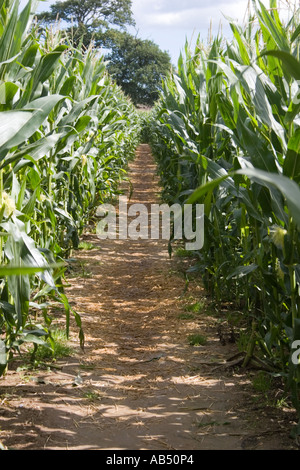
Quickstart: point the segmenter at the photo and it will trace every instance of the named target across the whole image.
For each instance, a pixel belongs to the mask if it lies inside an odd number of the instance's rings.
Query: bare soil
[[[100,240],[94,233],[85,233],[83,239],[94,244],[94,249],[75,252],[77,270],[69,272],[66,293],[74,309],[81,315],[85,337],[84,352],[80,348],[75,320],[71,325],[71,343],[75,351],[71,356],[57,360],[52,368],[40,368],[34,371],[16,369],[23,363],[16,360],[5,377],[0,379],[0,439],[4,448],[19,450],[265,450],[285,450],[298,449],[297,442],[288,436],[296,418],[294,411],[289,406],[271,407],[271,395],[256,392],[251,381],[258,370],[227,367],[228,360],[238,353],[237,345],[227,333],[222,313],[214,314],[208,307],[193,315],[187,313],[186,306],[197,301],[209,306],[209,301],[199,279],[191,277],[187,290],[184,270],[192,260],[168,255],[167,244],[164,240]],[[158,202],[160,189],[154,161],[148,145],[138,147],[136,160],[130,164],[130,177],[133,187],[131,203],[138,202],[148,204]],[[188,339],[190,334],[202,334],[207,340],[206,345],[192,346]],[[220,336],[220,325],[225,331]]]

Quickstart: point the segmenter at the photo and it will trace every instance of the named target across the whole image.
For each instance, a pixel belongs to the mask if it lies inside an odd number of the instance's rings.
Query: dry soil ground
[[[195,315],[187,314],[186,306],[196,301],[204,303],[209,302],[198,280],[191,279],[187,291],[182,271],[186,262],[175,256],[170,259],[165,240],[99,240],[96,234],[85,234],[84,239],[94,244],[96,249],[75,252],[77,270],[69,274],[66,292],[74,309],[81,315],[85,334],[85,351],[80,351],[75,322],[72,323],[71,342],[75,350],[72,356],[58,360],[55,368],[30,371],[15,369],[20,363],[13,364],[7,376],[0,379],[0,442],[9,449],[25,450],[190,450],[297,449],[297,443],[289,437],[290,428],[295,418],[293,411],[287,407],[275,408],[265,395],[256,393],[251,381],[257,371],[225,367],[227,359],[237,353],[237,345],[219,339],[220,316],[211,315],[207,309]],[[137,151],[137,158],[130,166],[130,177],[134,190],[131,202],[149,203],[158,202],[159,188],[155,165],[148,145],[141,145]],[[207,344],[200,346],[189,345],[188,336],[198,332],[207,338]]]

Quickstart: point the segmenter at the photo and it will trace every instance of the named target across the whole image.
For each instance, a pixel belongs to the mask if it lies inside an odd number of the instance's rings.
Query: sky
[[[177,62],[180,52],[184,47],[186,40],[192,45],[199,34],[202,41],[206,43],[208,39],[211,24],[212,26],[212,35],[217,36],[221,24],[223,35],[227,37],[231,37],[231,31],[226,16],[243,23],[247,9],[248,0],[137,0],[133,0],[133,14],[135,19],[139,37],[152,40],[159,45],[161,49],[169,52],[173,63]]]
[[[243,24],[245,19],[249,0],[132,0],[132,8],[133,14],[136,24],[135,28],[129,28],[128,31],[133,34],[142,39],[147,39],[151,40],[155,43],[164,51],[169,52],[173,64],[176,64],[181,50],[183,50],[186,40],[193,46],[195,39],[200,35],[202,42],[206,43],[209,35],[210,25],[212,25],[212,36],[215,37],[218,33],[220,26],[222,29],[222,36],[231,39],[231,32],[228,17],[236,21],[240,24]],[[44,11],[49,9],[51,4],[56,2],[53,0],[40,2],[38,11]],[[277,0],[283,10],[289,0]],[[263,0],[264,5],[269,5],[269,0]],[[21,0],[21,4],[25,4],[27,0]],[[291,0],[295,2],[299,4],[299,0]]]

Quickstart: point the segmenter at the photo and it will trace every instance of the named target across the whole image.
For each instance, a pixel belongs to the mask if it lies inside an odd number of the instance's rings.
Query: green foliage
[[[288,19],[284,25],[277,10],[276,1],[272,0],[268,11],[260,2],[252,2],[255,9],[245,29],[232,22],[233,40],[227,43],[218,37],[206,48],[199,40],[193,53],[186,45],[185,54],[180,56],[176,73],[172,72],[164,82],[161,97],[155,108],[149,134],[160,172],[164,200],[170,203],[203,203],[205,208],[205,232],[204,247],[197,254],[199,261],[192,269],[201,275],[208,293],[219,303],[228,302],[243,313],[249,328],[253,327],[247,348],[249,358],[255,351],[265,363],[283,377],[292,395],[294,405],[300,414],[300,391],[299,366],[291,362],[292,342],[300,338],[300,242],[299,133],[300,119],[299,92],[300,64],[299,11],[290,10]]]
[[[270,391],[272,384],[272,378],[270,375],[263,371],[259,371],[253,378],[252,380],[252,384],[255,390],[262,393],[266,394]]]
[[[140,141],[142,143],[146,143],[148,144],[151,140],[151,123],[153,118],[151,110],[148,110],[138,109],[139,113],[141,126]]]
[[[181,247],[180,247],[176,249],[175,254],[177,257],[182,258],[193,258],[194,256],[194,255],[193,251],[187,250]]]
[[[96,249],[96,247],[93,243],[89,242],[81,241],[78,246],[78,249],[83,250],[91,250]]]
[[[186,311],[191,312],[197,314],[201,313],[205,307],[205,302],[203,301],[198,301],[191,304],[186,305],[185,308]]]
[[[188,341],[191,346],[198,346],[205,345],[207,342],[207,338],[202,335],[198,334],[192,334],[188,336]]]
[[[158,99],[161,88],[162,79],[167,75],[171,67],[171,62],[169,54],[161,50],[153,41],[137,38],[127,33],[123,32],[116,35],[111,42],[111,51],[107,56],[108,61],[107,68],[115,81],[131,99],[134,104],[140,104],[152,106]]]
[[[69,343],[65,330],[63,330],[56,328],[51,333],[45,344],[39,345],[36,349],[31,351],[33,361],[38,362],[46,360],[51,360],[69,356],[72,354],[73,350]]]

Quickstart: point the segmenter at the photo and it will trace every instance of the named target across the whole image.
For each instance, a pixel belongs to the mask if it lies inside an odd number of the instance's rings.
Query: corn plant
[[[84,338],[80,316],[71,308],[63,288],[65,260],[73,249],[78,247],[79,238],[95,208],[116,192],[120,181],[126,174],[127,160],[133,156],[140,130],[139,121],[133,106],[107,75],[103,58],[92,49],[74,48],[68,38],[60,32],[43,31],[43,36],[34,20],[35,2],[30,1],[20,13],[19,2],[14,0],[0,0],[0,220],[1,226],[0,249],[1,264],[0,311],[0,375],[5,373],[14,351],[19,351],[23,342],[32,342],[37,346],[51,336],[51,318],[48,307],[50,299],[60,302],[65,309],[67,334],[70,326],[70,315],[74,314],[82,346]],[[37,326],[33,320],[36,310],[40,311],[43,321]]]
[[[300,414],[299,388],[300,378],[300,366],[291,361],[294,341],[299,340],[300,314],[300,217],[299,116],[300,108],[298,96],[300,75],[299,48],[299,10],[292,10],[285,24],[280,17],[275,0],[271,0],[269,10],[260,2],[253,2],[253,11],[245,28],[232,22],[233,40],[229,42],[218,36],[208,47],[198,42],[193,53],[186,45],[185,56],[180,57],[177,70],[166,79],[160,100],[156,106],[151,132],[151,144],[159,166],[165,199],[170,202],[191,203],[202,202],[205,207],[205,237],[203,250],[195,254],[199,257],[198,269],[209,292],[218,302],[230,301],[244,314],[252,331],[244,363],[245,367],[257,349],[268,369],[283,376],[292,394],[293,402]]]

